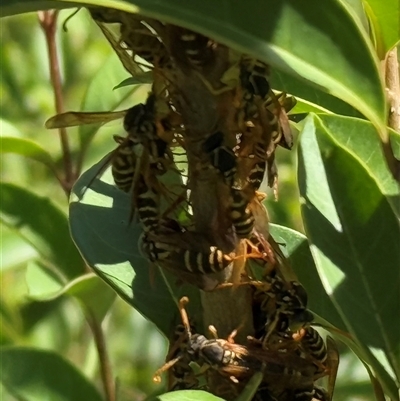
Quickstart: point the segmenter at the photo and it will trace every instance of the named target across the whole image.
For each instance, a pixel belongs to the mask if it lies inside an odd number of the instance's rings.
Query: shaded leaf
[[[72,2],[69,4],[62,2],[51,0],[12,0],[4,0],[1,4],[0,12],[1,17],[5,17],[25,13],[51,9],[60,9],[76,7],[81,7],[82,3],[78,2]]]
[[[78,278],[67,284],[63,290],[58,295],[66,294],[74,297],[81,303],[87,314],[95,318],[99,322],[101,322],[112,305],[115,299],[116,293],[102,280],[93,274],[88,274]]]
[[[386,105],[377,60],[372,52],[366,34],[344,4],[337,0],[289,0],[277,2],[272,0],[237,2],[233,0],[227,0],[218,5],[212,0],[200,0],[188,2],[181,0],[170,0],[161,2],[157,0],[137,0],[130,2],[104,0],[102,1],[86,1],[85,3],[143,13],[146,16],[157,18],[198,31],[245,53],[249,53],[279,69],[297,77],[307,80],[353,106],[380,128],[382,138],[387,139],[384,126],[386,118]],[[7,2],[5,13],[10,12],[9,7],[16,3]],[[21,3],[21,8],[28,7],[29,3]],[[64,2],[67,7],[72,5],[68,2]]]
[[[113,111],[126,100],[132,97],[132,105],[137,103],[145,97],[149,88],[137,86],[126,86],[117,91],[112,91],[119,83],[128,77],[128,75],[115,54],[112,54],[106,62],[102,66],[90,82],[88,86],[81,105],[81,111],[95,112],[104,111]],[[79,129],[79,137],[82,150],[87,148],[87,147],[102,124],[94,124],[90,125],[82,125]]]
[[[84,270],[84,264],[76,248],[71,240],[66,216],[46,197],[40,197],[24,189],[12,184],[6,183],[0,183],[0,189],[2,196],[2,202],[0,202],[0,220],[6,225],[14,230],[40,254],[45,260],[49,262],[68,278],[73,278],[81,274]]]
[[[51,352],[30,348],[6,347],[0,350],[0,356],[2,363],[2,368],[0,371],[0,379],[4,386],[14,395],[20,399],[32,401],[42,401],[46,399],[54,401],[75,401],[79,400],[92,401],[102,401],[102,398],[95,388],[74,366],[57,354]]]
[[[329,112],[356,117],[362,117],[362,115],[354,108],[348,104],[306,81],[282,71],[274,70],[271,73],[271,86],[275,89],[289,93],[296,97],[298,102],[290,114],[295,113],[314,112],[318,113],[325,112]]]
[[[376,394],[377,401],[381,401],[379,397],[379,393],[382,386],[385,388],[387,394],[390,396],[391,400],[398,400],[396,384],[389,373],[389,369],[385,368],[377,359],[367,346],[357,342],[352,336],[352,335],[333,326],[328,322],[319,316],[315,316],[314,321],[332,334],[335,339],[340,341],[350,348],[359,359],[364,366],[370,378],[371,385],[372,385]]]
[[[236,401],[251,401],[256,393],[258,388],[261,383],[263,379],[263,373],[261,372],[256,372],[250,379],[241,393],[235,400]]]
[[[142,314],[154,323],[164,333],[168,335],[178,313],[176,303],[184,294],[190,298],[189,310],[199,310],[199,298],[198,289],[188,285],[179,287],[175,284],[177,280],[166,272],[161,275],[159,270],[150,266],[148,261],[140,254],[138,247],[139,237],[142,231],[139,224],[129,222],[131,203],[130,196],[109,183],[111,179],[105,175],[102,180],[96,179],[88,190],[82,195],[83,190],[97,173],[102,162],[99,162],[82,175],[74,187],[70,205],[70,223],[72,236],[80,251],[87,262],[101,278],[107,282],[122,298],[132,305]]]
[[[399,270],[392,267],[400,265],[400,255],[397,249],[400,242],[400,230],[398,221],[388,198],[367,163],[369,159],[363,160],[364,152],[356,154],[353,149],[340,142],[332,132],[327,130],[320,118],[311,115],[307,120],[301,136],[299,151],[299,183],[301,196],[305,199],[302,210],[306,231],[317,268],[325,288],[346,325],[347,329],[359,343],[372,348],[383,350],[393,370],[399,375],[400,368],[396,353],[399,349],[400,337],[397,321],[400,311],[398,296],[400,288]],[[369,135],[363,135],[364,147],[369,148]],[[386,168],[385,181],[390,181],[390,175]]]
[[[345,329],[345,325],[325,290],[321,281],[310,250],[307,239],[304,235],[296,231],[286,227],[273,224],[270,224],[270,232],[277,243],[285,244],[280,248],[289,258],[291,265],[299,280],[307,291],[308,297],[308,307],[315,313],[321,316],[335,326],[343,330]]]
[[[56,172],[56,168],[53,160],[50,154],[46,150],[36,143],[28,139],[25,139],[13,137],[1,137],[1,142],[0,153],[14,153],[35,160],[44,164],[49,167],[52,171]]]

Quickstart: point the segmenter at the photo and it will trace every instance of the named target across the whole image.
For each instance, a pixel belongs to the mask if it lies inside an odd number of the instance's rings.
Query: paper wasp
[[[185,297],[179,301],[179,309],[186,333],[186,347],[182,349],[178,356],[170,360],[154,374],[155,381],[160,381],[160,374],[174,366],[179,361],[185,358],[189,358],[191,362],[195,362],[206,370],[211,369],[216,371],[221,375],[230,379],[233,383],[237,383],[242,379],[247,378],[257,371],[265,371],[265,380],[272,379],[276,375],[289,375],[303,377],[312,377],[313,369],[313,365],[303,358],[296,355],[274,351],[265,350],[251,342],[246,346],[234,343],[234,338],[236,334],[236,329],[225,339],[219,339],[216,330],[212,325],[209,329],[214,338],[208,340],[204,335],[198,334],[192,334],[189,324],[185,306],[189,300]]]

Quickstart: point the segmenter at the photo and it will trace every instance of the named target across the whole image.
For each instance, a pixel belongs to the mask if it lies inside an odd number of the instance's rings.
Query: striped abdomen
[[[139,220],[142,225],[145,232],[154,231],[157,227],[159,223],[160,217],[159,215],[160,211],[159,206],[159,202],[160,202],[158,193],[154,189],[147,185],[143,176],[140,176],[137,183],[135,183],[136,206]]]
[[[135,172],[136,163],[137,159],[135,154],[134,149],[135,144],[128,140],[124,140],[117,149],[111,161],[111,170],[114,181],[116,186],[122,191],[127,192],[131,189]]]
[[[248,203],[240,190],[231,187],[231,197],[230,214],[232,222],[236,232],[236,235],[240,238],[248,238],[253,230],[254,224],[254,217],[252,212],[248,207]]]
[[[184,267],[188,272],[193,273],[208,274],[215,273],[219,272],[223,270],[231,263],[231,259],[226,255],[219,249],[213,246],[209,248],[209,252],[200,252],[186,249],[179,252],[179,257],[181,257],[183,261]]]

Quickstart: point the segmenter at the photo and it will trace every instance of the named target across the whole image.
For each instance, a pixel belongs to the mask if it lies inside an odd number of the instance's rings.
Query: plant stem
[[[98,355],[100,368],[100,372],[102,380],[103,386],[107,401],[116,401],[115,387],[112,372],[111,365],[109,359],[105,340],[103,331],[101,325],[101,323],[97,321],[95,317],[91,316],[87,316],[87,321],[89,325],[93,335]]]
[[[55,108],[57,114],[64,112],[64,104],[62,90],[61,78],[59,62],[57,48],[56,35],[58,11],[54,10],[50,10],[48,11],[43,11],[38,13],[39,22],[45,36],[49,58],[49,67],[50,77],[54,92],[55,100]],[[67,195],[69,195],[75,180],[69,143],[67,132],[65,128],[59,128],[59,134],[63,158],[64,174],[64,179],[62,182],[63,189]]]
[[[387,91],[388,95],[389,105],[389,110],[388,125],[396,131],[400,131],[400,86],[399,69],[399,65],[397,55],[397,46],[388,52],[386,60],[385,78]]]

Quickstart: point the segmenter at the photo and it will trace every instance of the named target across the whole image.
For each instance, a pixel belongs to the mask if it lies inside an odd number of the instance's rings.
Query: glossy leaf
[[[81,274],[84,270],[84,264],[75,246],[71,240],[66,216],[46,197],[40,197],[24,189],[12,184],[4,183],[0,183],[0,189],[2,196],[2,200],[0,203],[0,220],[6,225],[14,230],[40,254],[46,261],[50,263],[66,277],[71,279]]]
[[[139,253],[138,242],[141,231],[139,224],[129,222],[131,202],[130,196],[124,193],[109,183],[111,178],[106,176],[101,180],[96,179],[83,196],[82,191],[99,171],[100,162],[83,174],[74,187],[70,205],[70,223],[72,236],[79,249],[89,266],[104,280],[125,300],[132,305],[142,314],[158,326],[163,333],[168,334],[175,319],[178,311],[175,303],[181,296],[186,295],[190,298],[189,310],[199,310],[198,289],[187,285],[179,287],[175,284],[177,280],[167,273],[161,274],[157,268],[150,266],[148,261]]]
[[[10,230],[5,227],[2,227],[2,262],[0,266],[0,272],[2,273],[9,269],[19,266],[37,257],[38,255],[37,251],[14,232]]]
[[[74,401],[78,400],[93,401],[102,401],[102,398],[96,389],[74,366],[57,354],[51,352],[30,348],[6,347],[0,350],[0,356],[2,363],[2,369],[0,369],[0,380],[10,393],[19,399],[34,401],[52,400],[53,401]]]
[[[112,90],[123,81],[128,78],[128,74],[115,54],[112,54],[89,83],[81,106],[80,111],[96,112],[101,111],[115,111],[123,102],[132,97],[132,105],[144,99],[150,87],[145,86],[125,86],[118,89],[120,90]],[[82,125],[79,129],[79,137],[82,149],[86,149],[93,137],[101,126],[101,124],[93,124],[91,125]]]
[[[44,164],[49,167],[53,171],[55,171],[55,165],[53,160],[50,154],[46,150],[36,143],[28,139],[25,139],[13,137],[1,137],[1,142],[0,153],[14,153],[35,160]]]
[[[375,45],[378,55],[383,61],[387,52],[399,42],[400,38],[400,3],[396,0],[387,0],[383,1],[379,0],[364,0],[365,8],[374,32]]]
[[[398,270],[394,266],[400,266],[400,255],[397,249],[400,242],[400,230],[398,221],[388,197],[382,189],[381,181],[389,182],[391,178],[388,170],[383,167],[379,170],[379,163],[374,163],[383,176],[378,180],[369,164],[369,158],[373,153],[361,151],[357,153],[352,146],[347,146],[347,141],[339,141],[340,136],[326,128],[322,119],[311,115],[306,121],[301,137],[299,152],[299,179],[300,193],[304,200],[302,211],[306,230],[315,262],[322,281],[333,302],[346,325],[347,329],[359,343],[371,348],[383,350],[393,369],[397,375],[400,371],[399,361],[396,357],[400,344],[400,333],[398,329],[397,318],[400,314],[398,299],[400,283]],[[357,119],[354,128],[348,132],[362,136],[365,148],[376,151],[375,142],[369,142],[370,137],[359,130]],[[344,118],[336,116],[338,123]]]
[[[87,1],[85,3],[137,12],[190,28],[212,37],[240,51],[251,54],[279,69],[297,77],[305,79],[350,104],[371,120],[375,125],[380,127],[380,134],[386,139],[384,125],[386,118],[386,108],[382,84],[379,76],[377,60],[374,56],[366,35],[345,5],[337,0],[289,0],[277,2],[272,0],[263,1],[251,0],[242,3],[231,0],[225,0],[223,5],[218,5],[212,0],[200,0],[188,2],[180,0],[170,0],[161,2],[157,0],[137,0],[130,3],[109,0],[95,1]]]
[[[336,310],[325,290],[319,277],[308,243],[307,238],[302,234],[296,231],[286,227],[273,224],[270,224],[270,232],[277,243],[284,244],[281,248],[282,252],[288,256],[292,267],[300,281],[307,291],[308,295],[308,307],[315,313],[321,316],[335,326],[343,330],[345,329],[345,325]]]

